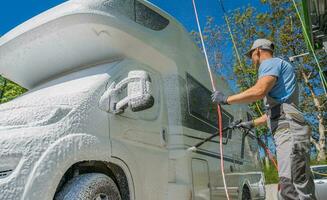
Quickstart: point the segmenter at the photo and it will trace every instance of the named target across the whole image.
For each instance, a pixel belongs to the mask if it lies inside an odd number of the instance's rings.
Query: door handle
[[[234,168],[231,164],[230,166],[230,170],[233,174],[234,170]]]
[[[167,140],[168,142],[167,136],[167,132],[165,128],[162,128],[161,133],[161,137],[165,147],[166,145],[167,147]]]
[[[324,184],[326,182],[322,181],[319,181],[315,183],[319,184]]]

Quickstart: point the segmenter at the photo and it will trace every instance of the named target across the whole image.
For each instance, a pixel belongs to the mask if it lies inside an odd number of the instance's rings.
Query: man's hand
[[[227,101],[228,97],[223,94],[223,93],[219,91],[215,91],[215,93],[214,91],[212,95],[211,98],[212,96],[212,101],[215,103],[223,105],[227,105],[228,103]]]
[[[247,129],[249,130],[254,128],[255,126],[254,121],[245,121],[247,122],[242,122],[235,127]]]

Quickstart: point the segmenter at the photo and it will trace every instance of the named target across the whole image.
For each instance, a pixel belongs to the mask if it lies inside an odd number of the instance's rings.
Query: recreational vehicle
[[[258,143],[239,130],[225,131],[223,136],[224,154],[219,153],[219,138],[212,139],[193,152],[187,149],[207,137],[217,132],[217,112],[211,102],[210,82],[203,56],[199,48],[191,40],[187,31],[173,18],[149,2],[141,0],[70,0],[33,18],[12,30],[0,39],[0,73],[24,87],[28,89],[27,93],[14,100],[0,106],[0,200],[89,200],[107,199],[114,200],[220,200],[226,198],[220,170],[220,159],[224,160],[224,167],[229,195],[233,199],[265,199],[264,181],[258,157]],[[246,106],[224,106],[222,118],[224,126],[238,119],[246,120],[250,116]],[[228,85],[221,77],[216,77],[217,88],[227,93],[231,93]]]

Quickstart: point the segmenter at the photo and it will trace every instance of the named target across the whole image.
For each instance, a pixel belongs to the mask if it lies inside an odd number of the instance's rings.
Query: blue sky
[[[40,0],[29,0],[17,1],[5,0],[1,2],[0,11],[1,15],[0,22],[0,35],[4,34],[16,26],[27,20],[32,17],[42,12],[63,2],[65,1],[61,0],[48,0],[44,1]]]
[[[0,22],[0,35],[4,34],[16,26],[36,15],[40,13],[65,1],[66,0],[26,0],[17,2],[17,1],[5,0],[1,2],[0,11],[1,15]],[[150,1],[170,14],[176,18],[189,30],[196,29],[196,27],[193,10],[192,4],[192,0],[150,0]],[[197,0],[199,15],[203,24],[206,16],[211,16],[215,17],[217,23],[223,23],[221,9],[219,6],[218,0]],[[232,10],[238,7],[244,6],[250,4],[255,6],[259,6],[259,0],[223,0],[226,10]]]

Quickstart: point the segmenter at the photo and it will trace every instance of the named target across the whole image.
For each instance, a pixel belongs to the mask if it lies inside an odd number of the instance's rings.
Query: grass
[[[271,164],[269,168],[265,165],[261,165],[263,166],[263,170],[265,177],[266,184],[274,184],[278,183],[279,180],[278,175],[277,169]],[[320,165],[327,164],[327,160],[323,161],[311,160],[310,163],[310,165]]]
[[[310,163],[310,165],[327,165],[327,160],[323,161],[311,160]]]

